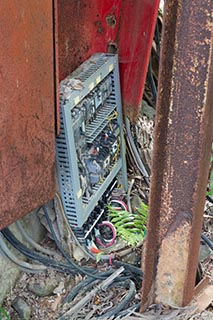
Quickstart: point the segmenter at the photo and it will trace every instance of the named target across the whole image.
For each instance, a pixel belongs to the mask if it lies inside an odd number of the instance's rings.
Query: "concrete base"
[[[1,286],[0,293],[0,305],[1,305],[7,293],[11,291],[16,281],[20,275],[21,271],[18,266],[12,263],[8,258],[3,255],[0,250],[0,282]],[[20,220],[27,233],[29,234],[31,238],[37,242],[41,241],[44,237],[46,232],[44,228],[41,224],[37,216],[37,210],[35,210],[30,213]],[[10,227],[10,229],[18,239],[24,243],[24,242],[14,222]],[[16,251],[12,249],[12,251],[17,255]],[[24,257],[20,255],[20,258],[24,260]]]

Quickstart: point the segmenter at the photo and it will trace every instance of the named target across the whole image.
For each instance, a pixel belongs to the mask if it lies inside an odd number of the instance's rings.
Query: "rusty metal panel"
[[[172,0],[166,2],[164,17],[164,26],[157,108],[157,113],[151,185],[149,218],[146,245],[144,256],[144,279],[142,291],[142,310],[155,301],[170,305],[183,306],[189,303],[193,295],[198,258],[200,239],[211,148],[213,137],[213,58],[212,54],[213,42],[213,4],[211,0],[201,2],[197,0]]]
[[[78,67],[82,63],[91,56],[94,52],[107,52],[108,46],[110,43],[114,42],[118,31],[120,9],[122,0],[89,0],[91,1],[83,0],[74,1],[66,0],[61,1],[59,0],[57,2],[58,22],[58,41],[59,63],[59,80],[63,79]]]
[[[55,0],[56,24],[55,34],[58,39],[56,47],[56,51],[58,58],[58,81],[62,80],[95,52],[104,52],[119,53],[121,85],[124,111],[134,121],[137,117],[139,112],[147,70],[159,4],[159,0],[91,0],[65,1]]]
[[[1,45],[0,58],[0,86],[1,90],[0,111],[0,215],[0,229],[11,223],[41,204],[53,197],[54,191],[54,94],[53,67],[53,38],[52,1],[16,0],[0,1],[0,41]]]
[[[114,43],[117,35],[120,10],[122,0],[93,0],[89,1],[85,0],[72,1],[66,0],[54,0],[55,24],[55,40],[56,68],[56,78],[59,88],[59,82],[67,76],[86,60],[95,52],[107,52],[111,43]],[[60,108],[59,99],[57,99],[57,134],[60,130],[60,123],[59,110]]]

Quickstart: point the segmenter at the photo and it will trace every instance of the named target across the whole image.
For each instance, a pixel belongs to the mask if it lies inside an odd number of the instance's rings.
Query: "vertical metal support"
[[[142,311],[153,302],[160,302],[170,305],[183,306],[188,304],[193,296],[199,249],[200,238],[211,147],[213,134],[213,59],[212,55],[213,33],[213,4],[211,0],[201,2],[197,0],[170,0],[165,3],[163,40],[162,47],[155,138],[150,199],[150,207],[146,247],[144,253],[144,279],[142,291]]]

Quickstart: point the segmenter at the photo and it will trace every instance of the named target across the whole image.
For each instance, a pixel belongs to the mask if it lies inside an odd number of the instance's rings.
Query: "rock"
[[[122,261],[129,264],[135,265],[136,261],[137,263],[138,257],[138,256],[135,251],[132,251],[132,252],[122,258]]]
[[[50,296],[54,294],[54,290],[57,286],[58,285],[57,281],[51,281],[46,284],[42,285],[38,283],[30,284],[28,288],[30,291],[39,297],[41,297]]]
[[[30,306],[26,303],[24,299],[20,297],[16,297],[12,303],[12,306],[14,309],[18,314],[21,320],[29,320],[31,316],[31,310]]]
[[[64,288],[64,283],[62,280],[56,288],[55,287],[53,293],[59,295],[61,295],[65,289]]]
[[[199,261],[203,261],[204,260],[209,256],[213,253],[212,252],[210,248],[205,244],[200,243],[202,244],[200,244],[199,260]]]
[[[155,109],[153,107],[149,106],[147,102],[144,100],[142,100],[142,115],[144,115],[148,117],[150,119],[154,120],[155,114]]]

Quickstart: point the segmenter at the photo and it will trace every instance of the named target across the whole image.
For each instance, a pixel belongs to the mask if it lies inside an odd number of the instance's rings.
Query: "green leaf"
[[[210,173],[210,177],[208,183],[208,191],[206,193],[207,195],[212,196],[213,196],[213,145],[212,147],[212,153],[210,161],[210,168],[211,172]]]
[[[2,307],[0,307],[0,316],[0,320],[5,320],[3,319],[9,320],[10,320],[10,318],[8,314],[4,308]],[[2,319],[1,315],[3,315],[3,317]]]
[[[95,255],[96,259],[97,264],[101,259],[104,253],[102,252],[100,252]]]
[[[138,244],[137,243],[141,242],[144,237],[145,231],[146,231],[146,227],[148,212],[148,206],[145,204],[141,202],[140,206],[135,213],[131,213],[127,211],[121,210],[116,210],[112,207],[111,206],[107,206],[108,212],[112,222],[116,229],[117,235],[119,236],[130,245],[134,247]]]

